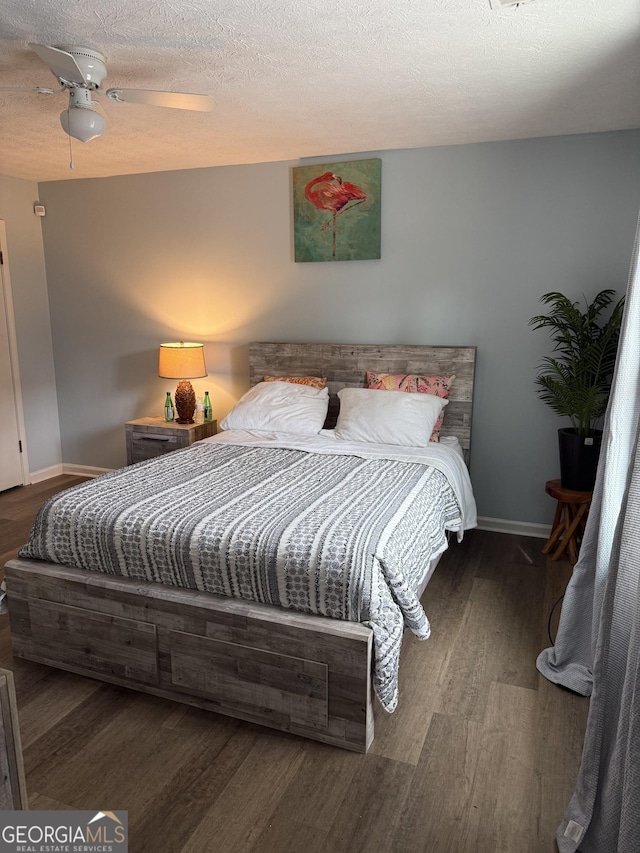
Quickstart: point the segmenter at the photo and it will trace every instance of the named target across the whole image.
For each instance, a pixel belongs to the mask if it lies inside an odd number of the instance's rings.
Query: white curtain
[[[604,428],[601,456],[591,509],[580,554],[566,592],[555,646],[542,652],[537,661],[538,670],[551,681],[592,697],[582,758],[576,789],[557,833],[559,853],[636,853],[640,850],[640,356],[640,267],[639,263],[640,219],[633,253],[614,380]]]

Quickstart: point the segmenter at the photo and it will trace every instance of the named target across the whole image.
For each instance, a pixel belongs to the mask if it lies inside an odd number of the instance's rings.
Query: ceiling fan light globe
[[[84,107],[72,106],[67,110],[62,111],[60,115],[60,120],[63,130],[72,137],[82,142],[87,142],[102,135],[105,127],[104,118],[92,109]]]

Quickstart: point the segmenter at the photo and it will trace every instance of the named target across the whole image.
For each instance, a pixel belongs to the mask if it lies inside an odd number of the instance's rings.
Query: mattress
[[[41,507],[20,557],[37,559],[104,573],[251,600],[308,613],[360,622],[372,629],[374,641],[374,688],[383,708],[392,712],[398,701],[397,675],[403,630],[408,627],[420,639],[427,639],[431,628],[418,596],[428,569],[447,546],[450,532],[462,537],[464,530],[475,525],[475,505],[464,462],[454,448],[436,445],[421,449],[352,444],[338,441],[330,432],[315,436],[298,437],[229,431],[181,450],[107,474],[53,496]]]

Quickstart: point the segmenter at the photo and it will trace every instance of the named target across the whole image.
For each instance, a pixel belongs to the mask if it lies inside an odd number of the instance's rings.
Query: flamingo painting
[[[296,261],[331,260],[354,260],[380,257],[380,159],[364,160],[294,168],[294,229]]]
[[[332,172],[326,172],[308,183],[305,188],[305,196],[317,209],[330,211],[332,215],[332,220],[326,222],[320,227],[323,231],[332,223],[332,257],[336,257],[336,221],[338,215],[367,200],[367,195],[361,187],[347,181],[343,181],[342,177]]]

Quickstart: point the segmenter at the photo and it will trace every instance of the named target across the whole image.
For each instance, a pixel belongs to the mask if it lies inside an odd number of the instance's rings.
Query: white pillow
[[[316,434],[322,429],[327,414],[329,399],[329,393],[327,388],[320,389],[292,383],[274,381],[258,383],[246,393],[242,397],[220,424],[221,430],[242,429],[259,431],[282,432],[305,434]]]
[[[344,388],[338,392],[340,407],[335,433],[338,438],[345,440],[419,447],[428,446],[433,428],[440,413],[448,401],[435,395],[397,391],[350,388]]]

